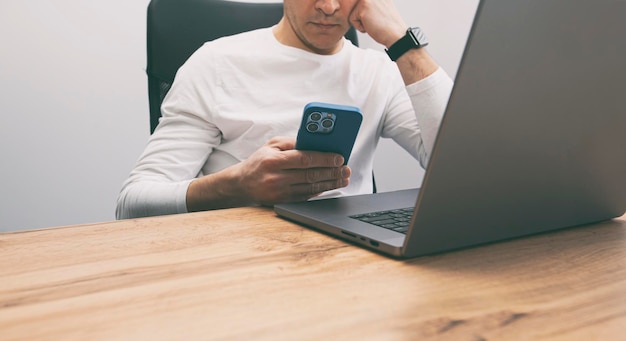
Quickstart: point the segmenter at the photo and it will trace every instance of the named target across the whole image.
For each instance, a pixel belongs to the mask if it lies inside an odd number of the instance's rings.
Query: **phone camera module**
[[[306,126],[306,130],[311,133],[315,133],[328,134],[332,132],[334,128],[336,117],[334,113],[326,112],[315,111],[308,114],[307,119]]]

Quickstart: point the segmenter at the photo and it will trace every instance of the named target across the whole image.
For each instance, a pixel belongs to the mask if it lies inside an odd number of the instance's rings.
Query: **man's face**
[[[290,34],[292,41],[287,41],[288,45],[303,48],[315,53],[324,54],[331,54],[337,52],[342,46],[341,40],[350,27],[348,19],[353,8],[358,0],[284,0],[284,8],[286,24],[285,30],[291,28],[292,34]]]

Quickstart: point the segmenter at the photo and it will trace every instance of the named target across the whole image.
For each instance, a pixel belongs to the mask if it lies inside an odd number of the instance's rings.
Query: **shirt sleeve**
[[[453,85],[453,81],[442,68],[438,68],[433,74],[417,82],[400,89],[393,94],[389,103],[387,112],[384,119],[384,126],[381,136],[391,138],[419,161],[422,166],[426,167],[435,142],[436,136],[444,114]]]
[[[190,58],[177,73],[176,78],[161,107],[162,117],[157,128],[149,140],[143,153],[123,186],[117,201],[116,214],[117,219],[123,219],[148,216],[182,213],[187,212],[186,195],[189,184],[197,177],[212,151],[221,141],[221,131],[209,121],[210,106],[210,90],[206,89],[207,79],[211,74],[210,70],[199,70],[205,63],[199,63]]]

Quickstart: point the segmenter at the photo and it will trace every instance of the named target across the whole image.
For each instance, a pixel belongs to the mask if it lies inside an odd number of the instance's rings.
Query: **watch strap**
[[[423,31],[418,27],[414,27],[408,29],[403,37],[390,46],[389,49],[384,49],[392,61],[396,61],[398,59],[408,51],[412,49],[420,48],[428,45],[428,41]]]

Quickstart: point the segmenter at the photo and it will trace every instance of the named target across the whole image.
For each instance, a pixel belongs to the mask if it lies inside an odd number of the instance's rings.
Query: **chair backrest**
[[[150,113],[150,133],[154,131],[161,116],[160,106],[163,99],[169,90],[178,69],[188,58],[195,51],[205,42],[224,36],[231,35],[263,27],[270,27],[279,21],[283,13],[283,7],[282,2],[257,3],[222,0],[152,0],[148,6],[147,21],[147,67]],[[356,31],[352,27],[346,36],[353,44],[359,46]]]

